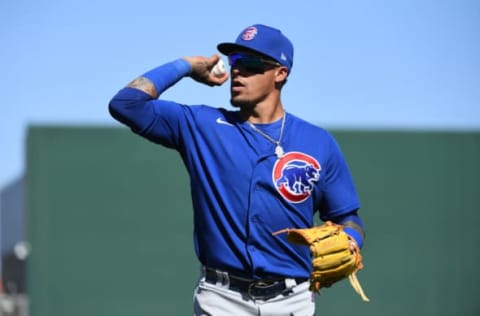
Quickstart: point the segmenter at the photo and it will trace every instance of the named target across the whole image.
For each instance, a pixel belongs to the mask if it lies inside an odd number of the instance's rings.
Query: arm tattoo
[[[138,77],[128,84],[127,87],[138,89],[148,94],[153,98],[157,98],[158,97],[158,93],[153,83],[148,79],[144,77]]]

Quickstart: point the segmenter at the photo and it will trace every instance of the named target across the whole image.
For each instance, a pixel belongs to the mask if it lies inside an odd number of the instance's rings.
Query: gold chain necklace
[[[281,158],[284,154],[284,151],[281,145],[280,145],[283,134],[285,124],[286,112],[284,112],[281,125],[280,135],[278,140],[275,140],[267,134],[258,128],[252,123],[248,121],[247,121],[251,128],[255,131],[260,134],[275,145],[275,153],[277,157],[277,158]]]

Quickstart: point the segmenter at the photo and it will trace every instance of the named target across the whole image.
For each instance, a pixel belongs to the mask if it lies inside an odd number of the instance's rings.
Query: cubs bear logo
[[[305,201],[310,196],[316,182],[319,180],[321,167],[317,160],[310,156],[300,152],[289,152],[276,161],[272,174],[273,182],[278,192],[288,201],[294,203],[299,203]]]

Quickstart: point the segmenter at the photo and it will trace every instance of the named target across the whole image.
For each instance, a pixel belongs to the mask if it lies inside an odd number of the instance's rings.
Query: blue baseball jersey
[[[201,264],[251,278],[262,278],[278,276],[299,277],[308,277],[311,271],[311,259],[308,247],[290,244],[286,239],[286,234],[271,235],[276,231],[286,228],[297,228],[312,227],[315,213],[325,220],[349,213],[361,207],[349,169],[339,146],[328,131],[301,119],[290,113],[286,113],[283,136],[280,143],[286,153],[279,158],[275,153],[275,145],[241,118],[238,111],[204,105],[184,105],[170,101],[155,99],[138,89],[124,88],[118,92],[110,102],[110,113],[118,120],[129,126],[136,133],[154,142],[178,151],[190,176],[191,194],[194,212],[194,243],[196,254]],[[154,83],[160,94],[190,72],[189,65],[182,59],[158,67],[155,71],[162,79]],[[256,124],[258,128],[276,140],[280,134],[282,120],[269,124]]]

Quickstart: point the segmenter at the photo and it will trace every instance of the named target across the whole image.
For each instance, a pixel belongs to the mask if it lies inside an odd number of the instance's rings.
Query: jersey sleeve
[[[180,139],[181,131],[185,129],[186,121],[186,117],[188,113],[187,106],[175,102],[153,98],[148,94],[138,89],[127,87],[120,90],[111,100],[109,104],[109,111],[112,116],[120,122],[130,127],[133,132],[154,142],[172,148],[178,148],[180,145]],[[186,75],[189,71],[188,64],[183,60],[177,60],[155,68],[143,75],[148,78],[151,77],[159,95]]]
[[[360,208],[360,203],[353,179],[348,165],[339,145],[334,138],[330,135],[329,157],[328,157],[324,171],[323,197],[320,209],[320,216],[322,220],[327,220],[358,209]]]
[[[171,101],[161,100],[154,100],[147,94],[142,91],[132,88],[124,88],[117,93],[110,103],[109,109],[112,116],[122,123],[130,127],[133,132],[153,142],[172,148],[178,148],[180,144],[180,132],[185,124],[186,106]]]

